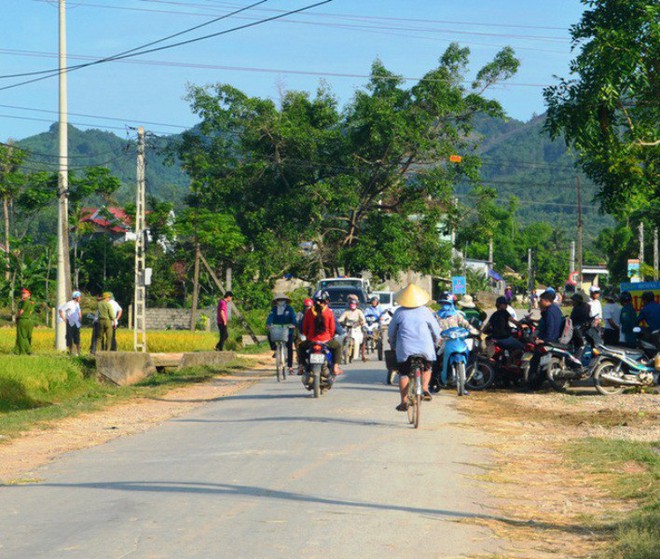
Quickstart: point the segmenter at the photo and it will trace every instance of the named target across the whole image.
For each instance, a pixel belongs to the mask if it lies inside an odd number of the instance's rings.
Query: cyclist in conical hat
[[[411,357],[416,356],[422,356],[424,360],[424,370],[422,376],[423,400],[432,400],[428,389],[431,376],[432,363],[436,358],[435,348],[440,339],[440,328],[432,312],[426,305],[430,299],[428,292],[413,283],[396,293],[395,300],[401,305],[394,314],[388,328],[388,336],[391,347],[395,349],[398,366],[401,403],[395,408],[399,411],[407,411],[406,395],[408,388]]]

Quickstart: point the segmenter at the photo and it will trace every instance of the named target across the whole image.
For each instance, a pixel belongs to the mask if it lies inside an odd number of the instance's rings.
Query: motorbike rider
[[[497,310],[493,313],[483,329],[483,332],[491,335],[497,344],[502,348],[508,350],[509,355],[507,365],[513,362],[519,357],[522,352],[524,345],[512,335],[511,322],[520,328],[522,324],[512,317],[508,310],[508,303],[505,296],[501,296],[496,299],[496,306]]]
[[[462,314],[457,311],[454,305],[454,295],[448,292],[443,292],[438,300],[440,307],[436,316],[441,332],[454,327],[461,327],[466,329],[472,334],[477,335],[481,332],[472,326]],[[447,352],[443,352],[443,360],[441,374],[441,384],[446,386],[447,382],[447,376],[449,356]]]
[[[339,368],[339,364],[341,349],[339,344],[334,338],[336,327],[334,314],[328,305],[329,295],[327,291],[323,290],[319,290],[313,296],[314,306],[307,310],[303,320],[302,333],[307,339],[301,343],[300,355],[306,355],[306,350],[314,343],[323,343],[331,350],[333,358],[333,375],[339,375],[344,372]]]
[[[649,332],[653,332],[660,329],[660,304],[654,301],[654,293],[651,291],[646,291],[641,295],[642,307],[638,316],[638,324],[645,320]]]
[[[365,318],[374,317],[376,321],[379,321],[383,313],[383,309],[380,303],[379,297],[374,296],[370,299],[370,303],[364,312]]]
[[[482,323],[487,317],[487,313],[477,307],[474,299],[471,295],[465,294],[461,299],[457,301],[457,305],[467,320],[475,319]]]
[[[541,309],[541,318],[538,328],[536,332],[537,336],[535,342],[538,346],[546,343],[557,343],[561,334],[561,330],[563,321],[563,316],[560,308],[554,303],[555,297],[555,293],[544,291],[539,298],[539,306]],[[542,386],[544,379],[543,375],[539,374],[538,368],[540,359],[540,354],[536,351],[530,363],[529,379],[527,388],[531,390],[537,390]]]
[[[633,348],[637,346],[637,337],[633,329],[637,326],[638,318],[632,302],[632,297],[630,293],[624,290],[620,295],[620,301],[622,305],[621,316],[620,315],[621,328],[619,342],[622,346]]]
[[[356,328],[355,332],[357,335],[355,338],[356,346],[360,347],[361,354],[363,362],[366,361],[365,350],[363,342],[363,336],[362,329],[366,324],[366,320],[365,315],[362,310],[358,308],[359,300],[357,296],[353,294],[347,296],[348,309],[343,312],[339,318],[338,322],[345,328],[349,322],[353,322],[353,327]],[[347,335],[351,335],[350,330]]]
[[[267,329],[274,325],[285,326],[289,327],[289,335],[286,342],[287,352],[287,367],[292,374],[293,358],[293,336],[297,323],[296,318],[296,314],[293,308],[290,304],[291,301],[289,297],[283,294],[275,294],[273,301],[273,307],[266,321]],[[271,338],[269,329],[268,336],[268,340],[273,351],[277,348]]]
[[[406,288],[400,291],[395,295],[395,299],[400,305],[394,313],[388,328],[388,335],[390,346],[396,351],[397,368],[399,375],[399,384],[401,403],[396,407],[397,411],[407,411],[406,396],[410,380],[408,375],[410,371],[411,357],[421,355],[424,359],[424,370],[422,374],[423,400],[431,400],[431,395],[429,391],[432,364],[436,359],[435,347],[440,342],[440,331],[438,323],[430,309],[426,305],[430,298],[425,290],[414,284],[409,284]]]
[[[591,308],[584,295],[579,292],[575,292],[571,297],[573,307],[570,317],[574,328],[571,343],[578,352],[577,357],[580,359],[585,346],[585,340],[593,346],[602,342],[597,330],[593,325],[593,317],[591,317]]]

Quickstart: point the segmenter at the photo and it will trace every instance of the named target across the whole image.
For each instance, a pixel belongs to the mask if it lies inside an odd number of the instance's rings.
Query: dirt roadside
[[[10,442],[0,445],[0,484],[13,484],[35,480],[37,468],[68,452],[103,444],[116,438],[142,432],[209,402],[234,394],[257,382],[260,377],[257,373],[268,369],[270,354],[264,355],[241,355],[255,362],[249,369],[256,374],[219,375],[209,381],[173,389],[155,398],[140,397],[109,406],[101,410],[83,414],[35,427]]]
[[[496,499],[492,520],[485,522],[507,544],[505,552],[497,557],[518,558],[568,558],[575,559],[591,557],[609,544],[609,534],[602,528],[604,524],[635,506],[629,501],[614,499],[594,475],[582,470],[568,458],[567,447],[590,437],[645,442],[660,440],[660,396],[656,394],[626,394],[607,397],[581,392],[571,395],[554,393],[526,394],[498,391],[481,393],[473,392],[469,398],[460,400],[457,405],[468,417],[467,426],[488,433],[490,440],[486,445],[492,453],[493,463],[487,471],[476,479]],[[637,465],[630,463],[631,473]]]

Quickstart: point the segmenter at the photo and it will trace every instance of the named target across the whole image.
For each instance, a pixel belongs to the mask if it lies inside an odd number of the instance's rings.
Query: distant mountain
[[[482,141],[480,151],[483,158],[482,176],[485,185],[495,188],[504,204],[513,194],[520,199],[520,206],[517,215],[522,225],[537,221],[547,221],[560,226],[572,235],[576,226],[576,176],[581,182],[585,231],[587,238],[594,238],[602,227],[612,223],[611,218],[599,214],[593,199],[596,189],[574,166],[575,158],[567,149],[563,141],[551,141],[542,130],[544,119],[543,114],[525,122],[484,117],[476,118],[475,129]],[[74,171],[88,165],[105,165],[125,184],[117,195],[120,202],[133,201],[136,167],[136,146],[134,141],[123,139],[112,133],[95,130],[82,131],[69,126],[70,165]],[[177,164],[170,166],[165,164],[163,150],[180,136],[162,138],[151,137],[147,141],[147,186],[150,193],[161,199],[180,204],[188,191],[189,180]],[[30,169],[57,170],[57,123],[46,132],[22,140],[17,144],[33,153],[28,165]],[[459,186],[458,194],[464,202],[468,188]]]
[[[124,184],[117,194],[118,200],[122,202],[133,201],[135,194],[137,148],[135,140],[123,139],[112,133],[94,129],[83,131],[69,125],[69,159],[70,169],[75,173],[87,166],[94,165],[108,167]],[[146,174],[147,192],[161,199],[180,203],[186,194],[189,181],[187,176],[178,165],[166,165],[163,150],[179,136],[175,136],[163,138],[146,136]],[[33,154],[28,160],[28,169],[57,171],[58,135],[58,124],[53,124],[47,132],[26,138],[16,143]]]

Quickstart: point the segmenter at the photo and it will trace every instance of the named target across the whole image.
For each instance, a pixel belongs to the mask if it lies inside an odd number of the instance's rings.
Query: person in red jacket
[[[338,365],[340,357],[340,344],[334,339],[336,327],[334,315],[332,311],[328,306],[329,294],[325,291],[319,291],[314,296],[314,306],[307,310],[303,319],[302,329],[302,333],[306,340],[301,346],[301,355],[305,355],[306,349],[313,343],[323,343],[332,351],[334,366],[333,372],[336,376],[343,372]]]

